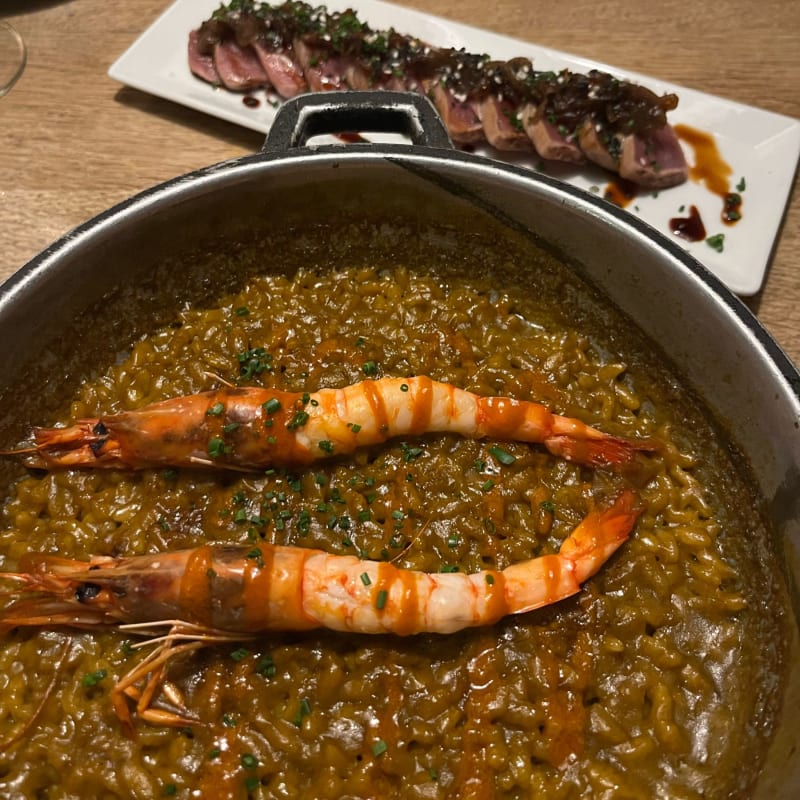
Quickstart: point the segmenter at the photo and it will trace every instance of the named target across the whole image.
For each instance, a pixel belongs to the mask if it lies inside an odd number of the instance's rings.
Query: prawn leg
[[[172,625],[165,635],[143,641],[134,645],[135,649],[156,645],[153,650],[118,681],[111,691],[112,706],[126,733],[132,736],[135,730],[128,700],[134,701],[137,717],[149,724],[181,728],[202,725],[200,721],[190,716],[176,690],[168,693],[170,703],[180,709],[179,713],[153,707],[153,702],[159,690],[166,690],[166,668],[173,659],[208,646],[224,642],[239,641],[248,637],[234,636],[221,631],[204,630],[201,626],[172,621],[163,623]],[[162,623],[148,623],[143,625],[134,624],[119,626],[123,630],[127,630],[137,633],[146,633]]]

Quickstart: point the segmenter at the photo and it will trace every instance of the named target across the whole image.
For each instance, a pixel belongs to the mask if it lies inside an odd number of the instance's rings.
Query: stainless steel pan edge
[[[800,610],[796,588],[800,575],[800,374],[752,314],[706,270],[674,244],[631,216],[592,196],[538,174],[422,143],[412,146],[291,147],[283,152],[274,144],[268,152],[216,165],[147,190],[70,232],[29,263],[0,289],[0,388],[9,392],[34,361],[46,360],[48,344],[63,326],[121,282],[137,282],[166,254],[180,251],[192,237],[224,230],[233,198],[244,192],[264,199],[262,207],[280,207],[284,194],[302,186],[364,181],[365,193],[377,183],[426,197],[449,197],[473,207],[516,230],[524,230],[565,257],[590,281],[598,286],[656,342],[729,429],[738,447],[749,461],[776,530],[797,615]],[[792,658],[781,723],[754,797],[793,798],[800,794],[800,765],[792,756],[800,735],[800,670],[796,624],[791,624]]]

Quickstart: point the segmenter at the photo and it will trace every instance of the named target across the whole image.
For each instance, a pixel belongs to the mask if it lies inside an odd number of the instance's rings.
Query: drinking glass
[[[17,31],[6,21],[0,20],[0,98],[8,93],[20,77],[26,64],[27,53],[24,41]]]

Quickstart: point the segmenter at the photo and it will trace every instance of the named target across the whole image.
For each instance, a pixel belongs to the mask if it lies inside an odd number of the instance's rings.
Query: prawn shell
[[[308,559],[303,585],[305,612],[322,626],[335,630],[375,634],[388,633],[404,636],[423,632],[450,633],[469,627],[494,623],[510,612],[503,573],[493,571],[467,575],[460,573],[442,573],[432,574],[400,569],[386,562],[362,561],[355,557],[342,557],[320,554]]]

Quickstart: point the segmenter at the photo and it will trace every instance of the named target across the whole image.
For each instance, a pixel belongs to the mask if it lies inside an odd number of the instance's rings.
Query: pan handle
[[[424,96],[412,92],[374,91],[333,91],[316,94],[304,94],[284,102],[271,126],[262,149],[264,153],[281,152],[305,145],[310,138],[317,135],[356,132],[400,133],[408,136],[415,145],[452,149],[453,146],[445,127],[433,104]]]

